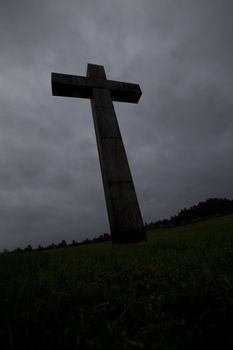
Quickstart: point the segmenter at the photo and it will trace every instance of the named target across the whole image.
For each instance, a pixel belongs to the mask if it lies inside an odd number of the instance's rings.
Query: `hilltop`
[[[148,242],[115,247],[109,242],[71,247],[70,249],[61,248],[54,250],[27,252],[23,254],[1,254],[0,259],[0,325],[0,329],[2,348],[7,349],[21,348],[25,350],[54,348],[58,350],[73,349],[123,349],[197,350],[216,349],[227,350],[233,348],[232,326],[233,322],[233,214],[172,228],[161,228],[148,232]]]

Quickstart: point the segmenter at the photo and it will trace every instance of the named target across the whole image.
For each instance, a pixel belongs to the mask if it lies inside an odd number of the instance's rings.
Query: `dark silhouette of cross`
[[[128,102],[135,103],[139,101],[141,94],[140,86],[136,84],[107,80],[103,66],[88,64],[87,71],[87,77],[63,74],[52,73],[52,94],[58,96],[77,97],[90,99],[92,108],[98,150],[103,181],[105,195],[108,214],[112,238],[113,243],[131,243],[146,240],[146,234],[138,202],[130,170],[118,123],[112,101]]]

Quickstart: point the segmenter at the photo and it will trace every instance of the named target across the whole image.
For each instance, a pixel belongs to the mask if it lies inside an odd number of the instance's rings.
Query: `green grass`
[[[172,229],[159,229],[148,233],[148,242],[129,245],[112,247],[110,242],[57,250],[18,254],[0,255],[0,349],[67,349],[161,349],[165,350],[176,349],[233,349],[233,215],[213,219]]]

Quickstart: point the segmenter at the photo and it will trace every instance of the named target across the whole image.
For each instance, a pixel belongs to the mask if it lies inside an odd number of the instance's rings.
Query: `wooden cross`
[[[134,84],[107,80],[103,66],[88,64],[87,71],[87,77],[63,74],[52,73],[52,93],[56,96],[61,96],[85,98],[90,99],[92,110],[102,176],[112,239],[113,244],[131,243],[146,240],[146,234],[138,202],[130,170],[112,100],[114,101],[137,103],[141,95],[141,90],[139,84]]]

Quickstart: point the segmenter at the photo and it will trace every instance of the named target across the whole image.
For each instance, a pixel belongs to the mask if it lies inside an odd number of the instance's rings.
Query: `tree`
[[[60,247],[66,247],[67,245],[66,241],[64,240],[63,240],[57,245]]]
[[[11,252],[16,253],[20,253],[24,251],[19,247],[15,249]]]
[[[26,251],[32,251],[32,246],[30,244],[23,250]]]
[[[47,248],[44,249],[56,249],[58,246],[55,244],[53,243],[49,245],[48,244]]]

